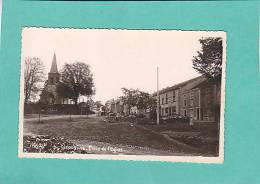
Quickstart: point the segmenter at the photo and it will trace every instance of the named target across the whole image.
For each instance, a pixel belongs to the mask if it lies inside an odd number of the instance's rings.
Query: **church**
[[[73,101],[70,99],[65,99],[59,96],[57,92],[57,86],[59,82],[60,78],[60,74],[58,71],[57,63],[56,54],[54,53],[50,70],[48,74],[48,79],[45,83],[45,84],[44,88],[40,97],[40,101],[43,103],[51,105],[56,104],[73,104]]]

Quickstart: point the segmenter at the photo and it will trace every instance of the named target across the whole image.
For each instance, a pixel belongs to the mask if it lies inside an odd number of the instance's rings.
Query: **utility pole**
[[[159,67],[157,67],[157,125],[159,125],[160,112],[158,111],[160,110],[159,107],[160,103],[159,105],[159,99],[160,101],[159,96]]]

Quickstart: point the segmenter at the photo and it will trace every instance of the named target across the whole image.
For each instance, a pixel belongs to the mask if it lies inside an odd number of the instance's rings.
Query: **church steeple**
[[[50,85],[54,85],[58,83],[59,81],[59,79],[60,75],[59,75],[57,67],[56,54],[54,53],[51,67],[50,72],[48,74],[48,84]]]
[[[57,92],[57,86],[59,83],[60,75],[58,71],[56,58],[56,54],[54,53],[51,66],[50,72],[48,74],[48,78],[46,88],[43,90],[46,90],[46,93],[47,95],[42,96],[43,100],[47,101],[48,104],[61,104],[61,98]],[[47,99],[44,99],[45,98]]]
[[[58,73],[57,65],[56,58],[56,54],[54,53],[51,67],[50,72],[51,73]]]

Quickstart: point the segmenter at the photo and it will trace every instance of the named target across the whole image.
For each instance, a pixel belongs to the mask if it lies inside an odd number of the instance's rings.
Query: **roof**
[[[198,87],[198,86],[208,80],[206,79],[208,78],[203,77],[197,78],[195,80],[185,83],[187,84],[182,87],[182,92],[184,92],[195,88]]]
[[[57,64],[56,59],[56,55],[54,52],[54,54],[51,67],[50,72],[51,73],[58,73]]]
[[[175,85],[170,87],[164,88],[158,92],[161,94],[177,89],[182,88],[184,91],[192,89],[197,86],[201,83],[205,81],[206,80],[208,80],[205,77],[201,76],[194,78]],[[156,91],[155,93],[152,95],[156,95]]]

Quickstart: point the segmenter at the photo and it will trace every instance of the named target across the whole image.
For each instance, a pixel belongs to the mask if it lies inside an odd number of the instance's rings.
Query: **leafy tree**
[[[94,104],[99,110],[103,105],[101,102],[102,101],[95,101]]]
[[[129,108],[130,111],[131,107],[137,106],[137,101],[139,92],[140,91],[136,89],[132,89],[122,88],[123,96],[121,98],[125,104],[127,104]]]
[[[72,64],[65,64],[62,69],[61,72],[61,76],[60,81],[57,87],[57,92],[60,96],[64,98],[68,98],[73,100],[77,107],[79,95],[91,97],[95,92],[93,79],[93,75],[90,70],[90,66],[84,63],[80,62],[76,62]]]
[[[91,108],[93,108],[95,105],[95,103],[93,99],[91,98],[90,97],[87,101],[87,105]]]
[[[43,83],[45,78],[44,67],[42,61],[38,58],[32,57],[34,58],[29,57],[25,59],[24,74],[24,103],[27,103],[31,100],[35,99],[37,96],[39,91],[40,91],[42,83]]]
[[[112,100],[107,100],[105,103],[105,105],[106,111],[110,111],[110,104],[114,101]]]
[[[132,108],[130,107],[135,107],[135,106],[139,109],[153,109],[156,104],[156,100],[152,98],[149,94],[149,93],[144,92],[137,89],[132,89],[122,88],[123,94],[123,95],[121,98],[125,104],[126,104],[129,106],[129,110]]]
[[[193,68],[200,73],[210,79],[221,81],[222,65],[223,46],[222,45],[222,38],[216,37],[210,37],[206,38],[203,38],[198,41],[200,42],[202,47],[200,51],[197,52],[197,56],[194,56],[192,61],[193,63]]]
[[[221,84],[222,64],[223,48],[222,41],[223,43],[222,38],[216,37],[211,37],[207,38],[203,38],[199,40],[201,44],[202,48],[198,53],[193,59],[193,68],[203,75],[210,79],[209,82],[213,82],[216,88],[215,87],[217,94],[215,95],[219,96],[218,99],[220,99],[221,90]],[[214,115],[216,120],[220,119],[219,118],[220,112],[220,100],[216,103],[214,105]]]

